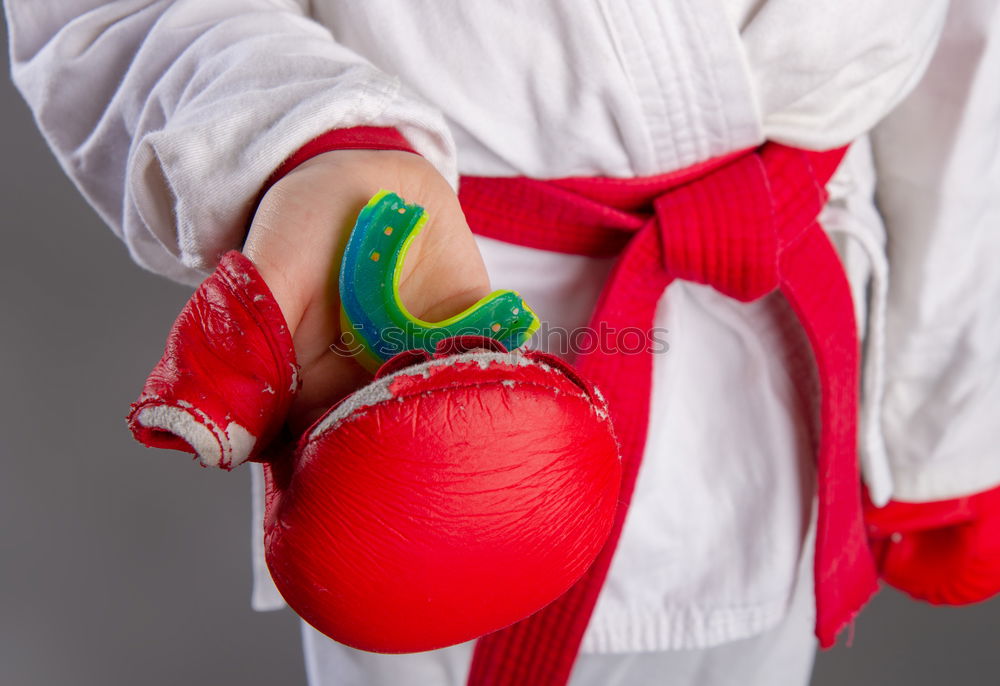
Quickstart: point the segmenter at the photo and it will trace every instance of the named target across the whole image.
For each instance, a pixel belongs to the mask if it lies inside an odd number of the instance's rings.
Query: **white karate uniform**
[[[590,175],[629,177],[662,173],[769,140],[820,150],[855,143],[834,180],[822,221],[840,249],[850,278],[865,348],[860,445],[864,475],[876,501],[950,498],[1000,485],[1000,460],[990,421],[1000,398],[1000,272],[992,267],[1000,247],[998,123],[1000,116],[1000,13],[997,0],[955,2],[746,0],[578,0],[479,2],[283,0],[6,1],[14,78],[66,172],[143,267],[191,285],[208,275],[222,251],[240,246],[251,206],[267,177],[294,150],[326,130],[361,125],[394,126],[455,185],[459,175],[556,177]],[[780,294],[745,305],[703,286],[675,281],[662,297],[655,324],[665,331],[670,350],[655,357],[651,419],[644,463],[619,547],[583,644],[577,679],[607,668],[596,654],[645,665],[638,652],[735,664],[738,651],[765,659],[769,645],[797,646],[807,676],[813,641],[788,638],[811,623],[812,605],[795,600],[807,581],[813,484],[810,408],[802,400],[813,380],[808,348]],[[549,326],[584,325],[611,261],[545,252],[479,239],[494,285],[518,289]],[[463,647],[402,659],[356,655],[304,631],[313,684],[340,683],[321,674],[354,659],[370,676],[387,663],[442,665],[461,658]],[[255,608],[282,605],[262,562],[259,522],[255,527]],[[259,472],[255,471],[255,502],[260,510]]]

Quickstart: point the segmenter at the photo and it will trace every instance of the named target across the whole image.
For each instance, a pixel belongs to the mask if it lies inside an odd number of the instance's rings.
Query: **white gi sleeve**
[[[889,283],[886,340],[886,391],[880,419],[888,448],[893,500],[917,502],[947,499],[987,490],[1000,484],[1000,193],[1000,27],[1000,4],[995,0],[964,0],[952,3],[940,45],[924,77],[913,92],[871,134],[877,174],[877,201],[888,232]]]
[[[457,181],[452,140],[440,113],[412,97],[394,76],[383,73],[334,40],[328,30],[304,14],[305,0],[123,0],[115,2],[96,0],[7,0],[6,7],[13,79],[30,106],[41,130],[72,181],[126,245],[134,261],[176,281],[196,284],[212,269],[221,253],[241,245],[253,203],[266,180],[285,158],[308,141],[330,130],[364,125],[394,127],[454,185]]]

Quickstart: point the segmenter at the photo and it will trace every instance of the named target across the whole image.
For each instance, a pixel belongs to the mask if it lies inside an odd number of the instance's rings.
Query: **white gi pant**
[[[756,636],[703,649],[579,655],[568,686],[805,686],[809,684],[816,647],[814,634],[815,608],[813,574],[813,558],[816,516],[814,507],[811,526],[803,546],[795,588],[785,617],[774,627]],[[302,639],[309,686],[465,686],[475,642],[469,642],[439,650],[403,655],[383,655],[356,650],[335,642],[302,621]]]

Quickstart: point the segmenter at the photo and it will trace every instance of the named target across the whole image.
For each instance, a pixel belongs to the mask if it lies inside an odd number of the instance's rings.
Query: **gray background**
[[[140,270],[67,180],[42,141],[21,98],[5,76],[0,81],[0,192],[3,247],[0,251],[0,624],[0,686],[241,685],[304,684],[296,621],[291,612],[255,613],[250,610],[249,474],[244,470],[226,473],[202,469],[181,454],[144,449],[130,438],[123,417],[161,351],[165,335],[190,290]],[[813,686],[851,685],[1000,684],[1000,600],[960,609],[926,607],[885,589],[857,621],[853,645],[819,655]],[[4,45],[3,75],[9,73]]]

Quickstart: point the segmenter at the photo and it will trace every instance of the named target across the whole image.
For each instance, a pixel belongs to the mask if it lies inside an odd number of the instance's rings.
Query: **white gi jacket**
[[[7,1],[14,78],[64,169],[142,267],[193,285],[210,273],[220,253],[240,245],[253,201],[268,176],[290,153],[326,130],[361,125],[394,126],[454,184],[460,175],[633,176],[666,172],[770,139],[808,148],[830,148],[857,141],[831,186],[833,198],[821,218],[843,251],[865,340],[862,448],[864,474],[876,499],[931,500],[985,490],[1000,483],[1000,450],[990,431],[1000,399],[1000,182],[1000,45],[1000,13],[995,0],[946,2],[749,0],[578,0],[479,2],[284,0]],[[811,374],[796,324],[779,295],[744,305],[697,284],[674,282],[663,296],[656,324],[666,329],[670,350],[656,357],[648,452],[618,551],[585,640],[585,653],[705,647],[757,634],[780,620],[787,607],[809,521],[813,477],[805,408],[800,400]],[[610,263],[537,251],[484,239],[480,243],[495,286],[518,288],[549,326],[583,326]],[[262,562],[258,529],[254,605],[260,609],[281,605]]]

